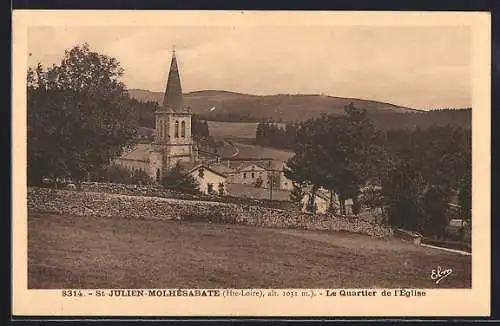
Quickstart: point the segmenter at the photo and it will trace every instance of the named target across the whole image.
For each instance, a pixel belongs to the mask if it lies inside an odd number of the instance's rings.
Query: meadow
[[[90,288],[333,288],[368,288],[372,287],[405,288],[471,288],[471,257],[416,246],[394,238],[383,240],[350,233],[275,229],[249,226],[212,224],[201,222],[182,222],[148,219],[130,219],[125,216],[109,218],[89,217],[79,217],[30,212],[28,220],[28,289]],[[430,277],[432,271],[437,265],[452,269],[453,273],[437,285]]]
[[[247,138],[255,138],[256,135],[257,123],[249,122],[228,122],[212,121],[208,121],[209,132],[211,136],[217,139],[220,139],[236,137]]]

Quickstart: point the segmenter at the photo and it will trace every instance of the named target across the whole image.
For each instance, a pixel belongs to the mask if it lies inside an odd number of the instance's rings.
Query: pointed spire
[[[183,108],[183,98],[181,84],[175,52],[175,45],[173,48],[170,69],[167,82],[163,103],[163,108],[177,112],[182,112]]]

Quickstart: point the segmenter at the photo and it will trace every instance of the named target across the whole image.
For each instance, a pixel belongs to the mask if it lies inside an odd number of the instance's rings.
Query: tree
[[[401,164],[389,172],[387,176],[382,183],[384,199],[388,205],[388,220],[389,224],[395,227],[413,230],[417,230],[422,224],[421,201],[424,189],[423,180],[419,172],[406,162]]]
[[[137,118],[131,105],[123,83],[119,80],[124,72],[116,59],[90,50],[86,43],[66,51],[61,63],[45,69],[40,64],[34,69],[28,69],[27,98],[28,182],[35,183],[45,175],[50,176],[70,175],[77,182],[86,177],[88,173],[108,164],[111,159],[120,155],[125,147],[133,144],[137,131]]]
[[[286,177],[298,183],[306,183],[312,186],[313,196],[321,186],[322,187],[338,194],[340,205],[340,214],[346,214],[345,201],[358,195],[360,186],[371,179],[376,179],[385,160],[382,134],[371,124],[364,110],[359,110],[351,104],[345,108],[346,115],[341,117],[331,116],[324,114],[317,118],[311,119],[303,123],[296,130],[295,155],[287,161],[287,167],[284,172]]]
[[[138,169],[133,172],[131,178],[131,183],[136,184],[152,184],[153,182],[152,178],[143,170]]]
[[[424,218],[424,222],[420,229],[427,234],[435,236],[439,238],[443,238],[445,229],[448,223],[448,219],[446,214],[449,200],[449,193],[447,188],[442,186],[431,186],[426,192],[422,202]]]
[[[197,182],[192,175],[183,173],[182,166],[177,162],[175,166],[170,169],[163,177],[162,182],[163,187],[180,192],[192,194],[196,194],[199,193],[199,186]]]
[[[193,137],[197,140],[204,140],[208,138],[209,138],[210,134],[209,133],[208,123],[206,120],[202,120],[198,115],[194,114],[193,113],[191,122],[192,128],[192,133]]]
[[[359,199],[356,197],[355,197],[351,199],[353,199],[352,210],[353,214],[357,216],[360,212],[361,206]]]
[[[263,183],[263,179],[259,176],[254,183],[254,185],[257,189],[258,188],[262,187]]]
[[[290,193],[290,200],[293,202],[301,202],[304,197],[304,184],[299,184],[295,182],[292,182],[293,187]]]
[[[132,172],[126,168],[116,164],[111,165],[103,167],[98,170],[96,179],[101,182],[116,183],[130,183]]]

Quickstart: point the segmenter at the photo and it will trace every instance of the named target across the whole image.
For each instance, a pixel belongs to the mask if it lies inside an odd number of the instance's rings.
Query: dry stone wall
[[[342,231],[364,234],[375,237],[391,237],[393,233],[390,228],[360,219],[305,214],[300,212],[266,208],[261,206],[247,205],[228,203],[143,196],[135,196],[97,192],[70,191],[41,188],[28,188],[28,209],[32,211],[77,216],[120,217],[124,218],[147,219],[152,218],[156,219],[196,221],[207,221],[218,223],[252,225],[279,228],[289,228],[315,230]]]
[[[199,194],[195,195],[177,192],[159,186],[151,185],[141,185],[123,184],[109,183],[87,182],[83,182],[79,185],[80,191],[91,192],[102,192],[114,194],[118,194],[136,196],[143,196],[169,198],[188,200],[194,200],[211,201],[240,204],[263,206],[289,210],[300,210],[298,204],[289,201],[267,200],[261,200],[248,198],[244,198],[228,196],[208,195]]]

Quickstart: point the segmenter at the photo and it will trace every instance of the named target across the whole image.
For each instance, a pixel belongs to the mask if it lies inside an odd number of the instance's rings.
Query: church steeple
[[[175,52],[175,46],[173,50],[170,68],[163,103],[163,109],[167,110],[171,110],[175,112],[183,112],[183,98],[181,84]]]

